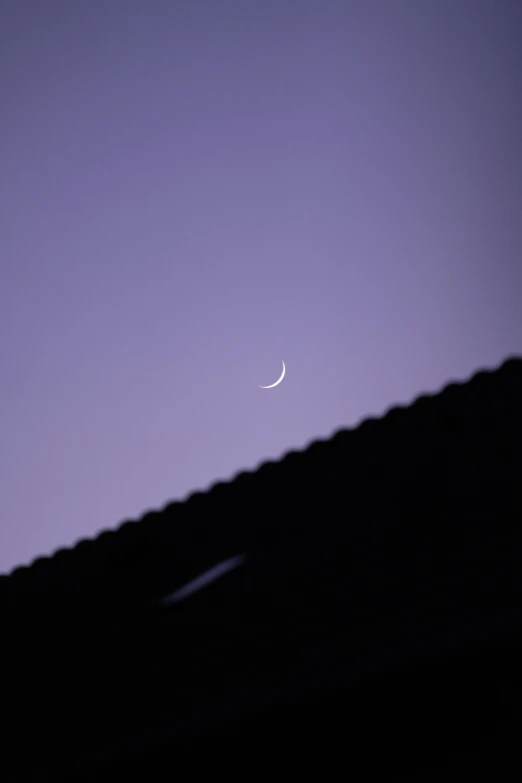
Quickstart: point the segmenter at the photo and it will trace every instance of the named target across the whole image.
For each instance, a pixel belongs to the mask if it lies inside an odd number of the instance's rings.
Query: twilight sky
[[[0,16],[0,574],[192,493],[359,421],[500,362],[522,345],[522,100],[522,3],[514,0],[4,0]],[[287,374],[280,386],[265,390],[281,373],[283,359]]]

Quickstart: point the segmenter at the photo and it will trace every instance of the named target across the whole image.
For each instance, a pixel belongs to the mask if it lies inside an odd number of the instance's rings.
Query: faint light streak
[[[178,603],[214,581],[226,573],[243,564],[246,560],[246,554],[244,553],[221,562],[174,592],[164,598],[160,602],[162,606],[168,606],[174,603]]]

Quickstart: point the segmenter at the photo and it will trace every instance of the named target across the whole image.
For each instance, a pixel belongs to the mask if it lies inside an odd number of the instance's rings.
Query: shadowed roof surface
[[[6,705],[11,719],[5,759],[13,780],[37,780],[127,774],[131,768],[159,780],[159,760],[205,748],[248,748],[252,759],[281,753],[332,757],[344,753],[348,735],[352,763],[388,776],[428,767],[436,756],[467,745],[477,754],[482,731],[493,737],[499,718],[512,728],[511,714],[520,695],[514,684],[521,644],[522,466],[522,358],[512,357],[495,370],[477,372],[467,383],[451,383],[438,394],[420,396],[410,407],[394,407],[384,415],[275,461],[129,523],[0,578],[0,604],[7,672]],[[22,733],[27,752],[23,759],[11,748]],[[223,562],[213,581],[201,576]]]

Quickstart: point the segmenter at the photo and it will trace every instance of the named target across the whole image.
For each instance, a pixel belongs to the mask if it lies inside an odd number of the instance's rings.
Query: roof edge
[[[380,422],[398,411],[408,411],[415,408],[429,399],[437,398],[456,388],[464,387],[508,369],[512,365],[522,363],[522,354],[509,354],[494,366],[482,367],[474,371],[464,379],[452,379],[441,385],[437,391],[418,393],[409,403],[393,404],[379,415],[368,415],[360,419],[357,424],[349,427],[341,427],[335,430],[327,437],[314,439],[301,449],[290,449],[276,459],[266,459],[250,469],[243,469],[234,474],[228,479],[218,479],[203,489],[192,490],[179,499],[169,501],[160,508],[146,510],[138,518],[122,520],[115,528],[103,528],[95,537],[78,539],[73,545],[58,548],[47,555],[39,555],[27,564],[20,564],[9,572],[0,574],[0,587],[5,586],[7,582],[15,583],[29,571],[49,566],[55,560],[73,557],[78,550],[93,547],[102,539],[112,539],[116,536],[123,538],[130,529],[146,520],[161,516],[174,507],[184,505],[201,496],[210,496],[224,486],[232,486],[246,476],[254,476],[268,466],[280,464],[294,455],[304,455],[318,445],[327,443],[341,435],[358,431],[370,422]]]

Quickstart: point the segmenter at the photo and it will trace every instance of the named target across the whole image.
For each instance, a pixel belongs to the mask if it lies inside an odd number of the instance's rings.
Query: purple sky
[[[201,489],[351,425],[486,366],[495,366],[522,346],[522,155],[522,5],[516,0],[79,0],[5,0],[0,11],[1,174],[0,179],[0,573]],[[277,388],[261,390],[279,377],[284,359],[287,375]]]

